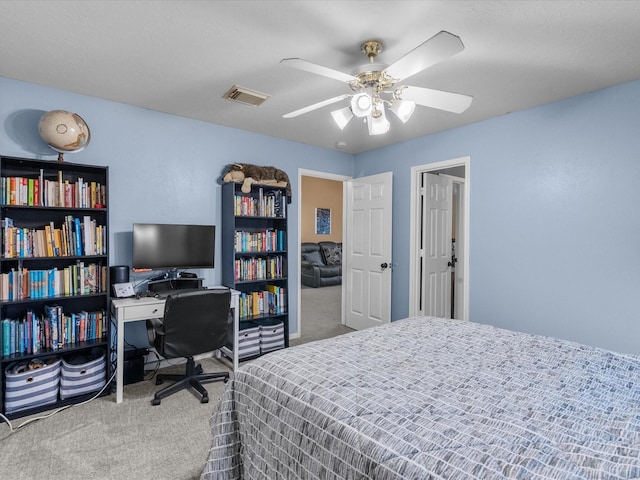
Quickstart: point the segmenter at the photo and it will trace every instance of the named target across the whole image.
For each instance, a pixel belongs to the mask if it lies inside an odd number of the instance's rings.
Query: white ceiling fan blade
[[[293,118],[298,116],[309,112],[323,107],[329,105],[333,104],[350,97],[350,94],[345,94],[325,100],[308,106],[283,115],[283,118]]]
[[[320,65],[298,58],[287,58],[281,60],[280,63],[288,66],[294,68],[323,76],[347,83],[356,80],[354,76]]]
[[[402,100],[409,100],[426,107],[434,108],[454,113],[463,113],[471,104],[473,97],[467,95],[426,88],[411,86],[406,86],[402,91],[401,96]]]
[[[386,73],[397,81],[400,81],[413,75],[431,66],[464,50],[464,46],[459,37],[445,31],[441,31],[408,53],[385,69]]]

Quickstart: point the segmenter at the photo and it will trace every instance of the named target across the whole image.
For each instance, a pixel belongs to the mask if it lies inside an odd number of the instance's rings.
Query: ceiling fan
[[[365,119],[370,135],[384,134],[390,129],[390,123],[386,117],[385,106],[395,114],[405,124],[413,114],[416,104],[455,113],[462,113],[471,105],[472,97],[467,95],[401,84],[403,80],[464,50],[464,46],[459,37],[442,30],[389,66],[373,62],[383,48],[382,42],[375,40],[365,41],[361,46],[361,50],[369,59],[369,63],[359,67],[354,75],[345,73],[298,58],[285,58],[279,63],[301,70],[317,74],[347,83],[354,93],[341,95],[313,104],[283,115],[284,118],[292,118],[350,98],[349,106],[330,112],[338,125],[342,130],[354,116]]]

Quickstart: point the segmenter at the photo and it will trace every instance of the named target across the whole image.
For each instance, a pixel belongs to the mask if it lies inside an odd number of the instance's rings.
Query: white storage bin
[[[49,357],[43,359],[35,358],[28,362],[17,362],[6,367],[5,374],[5,413],[11,413],[26,409],[54,403],[58,400],[59,381],[61,369],[61,359],[57,357]]]
[[[240,329],[238,335],[238,358],[241,359],[259,355],[260,353],[260,326],[252,322],[240,322]]]
[[[265,353],[284,348],[285,347],[284,330],[284,323],[276,320],[269,322],[261,323],[260,328],[260,347],[261,353]]]
[[[88,352],[87,351],[64,355],[62,359],[60,386],[60,398],[63,399],[96,391],[102,388],[106,382],[106,355],[104,349],[97,347]]]

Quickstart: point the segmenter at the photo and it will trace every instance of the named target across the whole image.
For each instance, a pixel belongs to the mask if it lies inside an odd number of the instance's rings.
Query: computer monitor
[[[208,225],[165,224],[137,223],[133,226],[133,254],[132,265],[134,269],[144,269],[161,270],[195,268],[213,268],[215,252],[215,226]]]

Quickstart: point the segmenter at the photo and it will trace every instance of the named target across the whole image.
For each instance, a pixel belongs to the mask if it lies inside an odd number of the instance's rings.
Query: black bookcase
[[[240,292],[239,305],[239,325],[234,329],[239,336],[238,344],[232,337],[223,352],[228,355],[232,355],[235,348],[243,352],[243,331],[248,327],[268,328],[274,325],[281,325],[283,338],[281,347],[288,347],[289,325],[287,231],[287,200],[285,188],[273,187],[265,185],[252,185],[250,193],[241,192],[241,183],[223,183],[222,188],[222,284]],[[247,355],[240,355],[240,361],[253,358],[265,352],[264,334],[262,334],[262,352],[256,351]]]
[[[38,366],[51,364],[66,359],[104,352],[104,373],[96,373],[98,379],[108,380],[111,370],[109,348],[109,313],[108,224],[108,167],[0,156],[0,207],[2,227],[2,247],[0,259],[0,368],[0,411],[9,418],[15,418],[86,400],[101,390],[75,394],[52,393],[40,404],[24,408],[16,405],[16,389],[26,389],[25,404],[41,394],[39,388],[26,388],[41,381]],[[35,374],[16,384],[15,372],[31,371]],[[52,378],[46,388],[53,389],[56,381]]]

